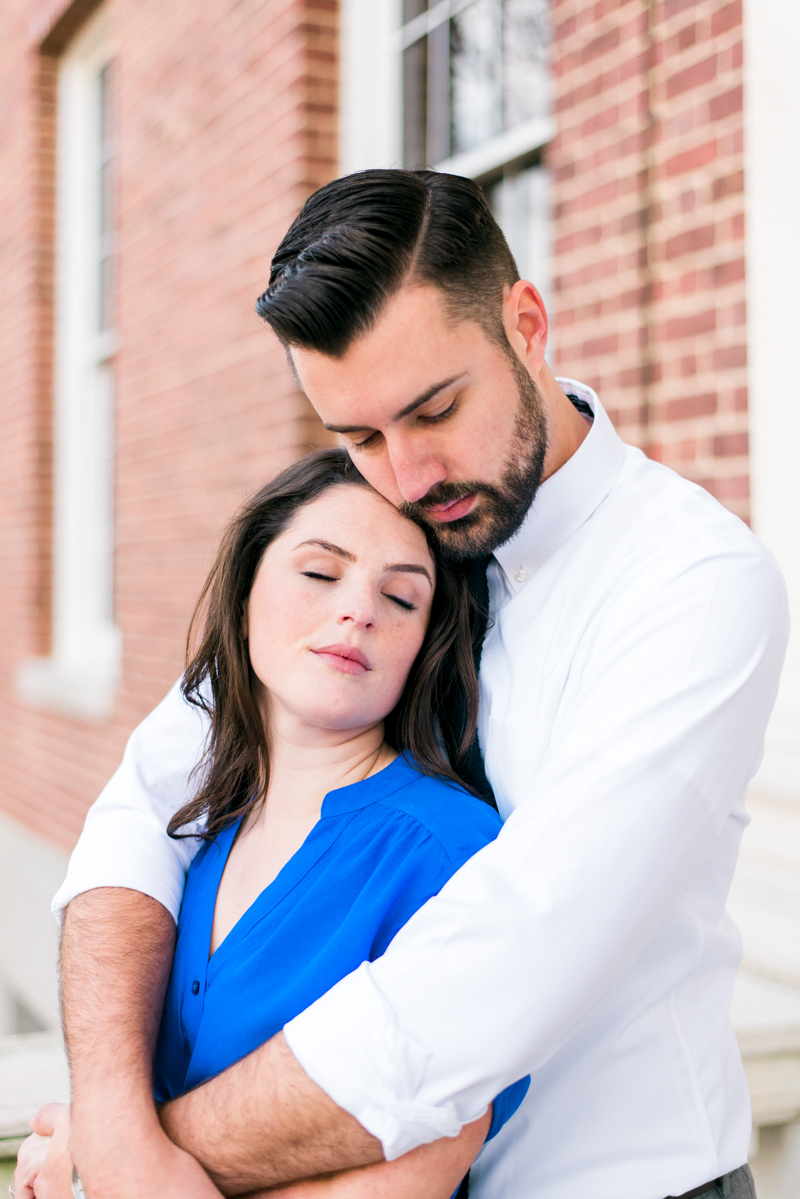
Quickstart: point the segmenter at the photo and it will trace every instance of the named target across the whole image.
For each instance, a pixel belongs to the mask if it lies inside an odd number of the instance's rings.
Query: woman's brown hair
[[[257,698],[245,627],[246,605],[265,549],[285,530],[296,513],[332,487],[344,485],[371,488],[342,449],[314,452],[285,470],[247,502],[227,530],[193,616],[187,642],[187,668],[181,687],[187,701],[205,711],[211,723],[204,754],[195,774],[199,784],[193,798],[173,816],[167,829],[171,836],[201,835],[209,840],[265,797],[269,779],[269,752],[262,711]],[[464,785],[442,751],[436,733],[439,706],[459,695],[466,702],[467,722],[459,753],[464,754],[474,734],[477,718],[477,679],[472,650],[473,605],[462,570],[437,561],[437,578],[428,630],[398,703],[384,721],[386,739],[396,750],[410,752],[422,773]],[[202,833],[180,833],[182,827],[207,818]]]

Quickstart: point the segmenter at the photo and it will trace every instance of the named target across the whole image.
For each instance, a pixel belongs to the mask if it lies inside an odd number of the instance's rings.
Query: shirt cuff
[[[452,1103],[434,1107],[421,1103],[416,1099],[431,1053],[411,1037],[401,1033],[390,1006],[373,983],[368,962],[363,964],[285,1026],[284,1033],[289,1047],[309,1077],[381,1142],[387,1162],[395,1159],[417,1147],[445,1136],[456,1137],[464,1124]],[[477,1119],[488,1109],[470,1114],[469,1121]]]
[[[178,841],[167,839],[163,827],[154,819],[141,811],[113,807],[97,809],[91,812],[81,837],[70,859],[66,878],[53,899],[50,910],[61,925],[67,905],[79,894],[101,887],[125,888],[142,892],[162,904],[177,923],[187,869],[196,848],[196,840]]]

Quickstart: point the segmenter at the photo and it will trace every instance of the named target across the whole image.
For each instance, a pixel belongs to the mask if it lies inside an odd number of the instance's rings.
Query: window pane
[[[549,303],[551,283],[551,245],[552,215],[551,182],[549,171],[542,165],[534,165],[521,170],[509,172],[501,179],[486,189],[487,200],[505,235],[521,276],[531,281],[539,290],[546,305]]]
[[[403,161],[406,168],[412,168],[426,164],[427,104],[427,38],[422,38],[407,48],[403,53],[403,128],[404,138]]]
[[[428,0],[403,0],[403,7],[402,16],[403,24],[407,22],[428,9]]]
[[[452,122],[451,146],[453,154],[468,150],[502,131],[502,7],[498,0],[476,0],[451,21],[451,100]]]
[[[545,115],[549,107],[548,69],[548,50],[550,39],[549,17],[547,0],[503,0],[503,128],[510,129],[536,117]]]
[[[450,40],[448,22],[443,22],[428,35],[428,95],[427,128],[427,163],[434,164],[450,156]]]

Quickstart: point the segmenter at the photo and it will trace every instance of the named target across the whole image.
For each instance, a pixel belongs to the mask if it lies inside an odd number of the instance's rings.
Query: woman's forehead
[[[326,531],[337,533],[337,543],[357,556],[378,551],[384,553],[392,545],[400,546],[426,564],[433,561],[426,537],[419,525],[405,516],[392,504],[372,488],[356,484],[340,484],[330,488],[298,510],[283,536],[293,537],[300,534],[323,538]]]

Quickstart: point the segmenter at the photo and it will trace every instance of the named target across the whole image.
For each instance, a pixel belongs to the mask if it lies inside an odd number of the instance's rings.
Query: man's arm
[[[170,819],[192,795],[192,772],[202,759],[209,725],[204,713],[184,700],[177,682],[159,705],[137,727],[129,739],[120,766],[89,811],[82,833],[70,860],[67,875],[51,906],[58,919],[77,895],[102,887],[127,888],[144,893],[161,903],[177,922],[187,870],[200,844],[195,837],[170,838],[166,830]]]
[[[197,1159],[225,1193],[235,1194],[384,1160],[380,1143],[349,1114],[335,1104],[303,1071],[287,1046],[282,1034],[278,1035],[210,1081],[163,1107],[160,1120],[171,1140]]]
[[[70,1142],[73,1159],[90,1195],[115,1196],[156,1194],[182,1199],[187,1194],[208,1199],[220,1194],[195,1161],[170,1142],[161,1129],[153,1101],[152,1057],[175,940],[175,925],[169,913],[152,898],[127,889],[100,889],[81,894],[70,903],[65,920],[62,944],[62,991],[65,1034],[71,1070],[73,1098]]]

